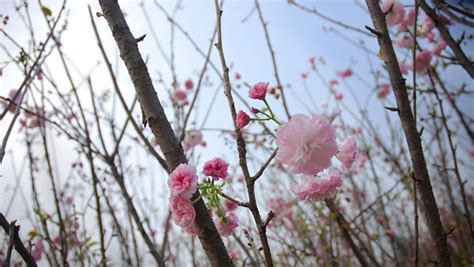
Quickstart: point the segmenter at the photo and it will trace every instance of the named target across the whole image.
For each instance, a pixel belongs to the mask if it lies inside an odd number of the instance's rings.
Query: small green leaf
[[[44,15],[50,17],[48,16],[52,16],[52,14],[51,10],[47,7],[43,6],[41,9]]]

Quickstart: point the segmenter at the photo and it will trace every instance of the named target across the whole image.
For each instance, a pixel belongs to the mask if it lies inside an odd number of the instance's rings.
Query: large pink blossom
[[[190,199],[197,189],[197,178],[196,171],[195,167],[184,163],[182,163],[176,167],[170,175],[168,181],[168,185],[170,189],[173,196],[181,196],[184,198]]]
[[[170,211],[172,212],[172,216],[173,220],[177,225],[181,227],[187,231],[193,229],[193,223],[195,219],[196,214],[192,203],[190,199],[185,198],[178,196],[171,196],[170,201]]]
[[[340,174],[335,172],[322,177],[307,176],[303,176],[302,183],[298,184],[292,184],[290,187],[292,191],[296,194],[299,199],[304,200],[321,200],[333,197],[337,192],[337,188],[341,186],[342,180]]]
[[[203,143],[203,135],[201,131],[194,129],[195,130],[191,130],[185,135],[184,142],[184,147],[187,151],[188,150],[194,147]]]
[[[237,115],[236,121],[237,127],[241,129],[245,127],[250,122],[250,118],[247,113],[243,112],[245,111],[240,110]]]
[[[276,142],[278,147],[277,156],[280,161],[288,166],[291,171],[296,174],[300,174],[313,175],[322,170],[326,169],[331,164],[331,159],[337,151],[337,145],[335,141],[336,137],[334,127],[322,117],[316,116],[310,117],[301,114],[297,114],[290,119],[291,120],[281,126],[277,134],[277,138]]]
[[[346,68],[348,69],[338,71],[337,70],[336,75],[341,78],[346,78],[352,76],[352,74],[353,74],[351,69],[350,68]]]
[[[385,0],[381,5],[382,12],[386,14],[385,19],[386,17],[386,22],[388,26],[394,26],[398,24],[403,21],[405,14],[405,10],[403,6],[400,2],[393,0]]]
[[[218,180],[220,178],[224,179],[227,178],[228,174],[228,168],[229,164],[224,160],[222,158],[216,157],[213,159],[208,161],[204,164],[202,173],[207,176],[211,176],[214,180]]]
[[[269,82],[259,82],[255,84],[254,84],[249,91],[249,97],[253,99],[258,99],[262,100],[265,98],[267,89],[269,85]]]
[[[342,164],[344,169],[346,170],[350,169],[355,159],[357,152],[357,147],[355,139],[352,137],[348,137],[339,145],[338,152],[336,153],[336,157]]]
[[[217,217],[214,222],[217,229],[220,235],[225,236],[227,236],[233,233],[236,228],[238,227],[238,223],[237,218],[235,214],[232,213],[227,216],[226,215],[225,221],[224,221]]]
[[[431,61],[432,57],[431,52],[427,50],[422,50],[421,52],[417,52],[416,57],[416,72],[421,73],[425,72],[428,69],[430,61]],[[413,66],[412,64],[412,68],[413,70]]]

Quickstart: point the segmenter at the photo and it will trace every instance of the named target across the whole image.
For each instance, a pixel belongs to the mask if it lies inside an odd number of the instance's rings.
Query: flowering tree
[[[319,4],[290,1],[281,7],[326,25],[323,30],[327,35],[335,34],[367,60],[365,68],[353,60],[350,66],[330,68],[331,56],[308,56],[297,83],[282,82],[293,71],[280,67],[278,57],[292,51],[278,51],[271,35],[279,31],[265,20],[266,10],[275,7],[255,0],[241,23],[253,22],[260,29],[271,79],[257,72],[256,78],[245,80],[228,51],[239,50],[239,45],[229,42],[226,3],[216,0],[206,6],[212,15],[212,32],[204,42],[208,46],[207,52],[177,18],[188,3],[142,2],[131,7],[140,10],[147,34],[139,36],[137,15],[114,0],[100,0],[87,8],[89,26],[82,17],[81,28],[87,27],[89,35],[68,43],[68,25],[75,20],[69,17],[65,0],[60,7],[22,1],[11,9],[12,14],[2,14],[3,58],[0,62],[0,78],[15,89],[1,92],[2,143],[0,157],[4,173],[1,186],[6,193],[2,200],[0,218],[3,234],[0,249],[0,266],[21,265],[33,266],[130,265],[293,266],[383,266],[427,265],[458,266],[474,264],[474,233],[471,212],[474,202],[474,189],[470,181],[474,168],[471,162],[474,157],[473,115],[467,102],[472,96],[473,65],[468,53],[474,14],[468,3],[385,0],[381,2],[373,0],[351,4],[362,12],[366,25],[351,24],[319,10]],[[101,59],[85,75],[71,58],[66,45],[84,45],[93,43],[91,52]],[[180,42],[188,43],[199,59],[185,63],[203,62],[193,76],[179,71]],[[144,47],[151,39],[155,56],[159,53],[161,66],[152,65]],[[11,30],[12,21],[22,22],[26,29],[25,34]],[[162,30],[169,27],[169,52],[164,47]],[[158,24],[150,12],[157,12],[167,25]]]

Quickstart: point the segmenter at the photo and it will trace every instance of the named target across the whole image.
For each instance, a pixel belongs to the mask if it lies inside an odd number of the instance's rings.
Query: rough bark
[[[148,121],[151,129],[163,153],[169,170],[174,170],[179,164],[188,162],[182,148],[166,116],[155,89],[144,61],[138,49],[137,42],[131,32],[116,0],[99,0],[103,15],[107,21],[120,52],[120,55],[126,66],[136,91],[137,97]],[[223,242],[212,221],[202,199],[193,205],[196,211],[195,228],[203,248],[212,266],[231,266],[232,263]],[[199,195],[198,191],[193,197],[194,200]]]
[[[22,258],[28,267],[36,267],[37,265],[35,261],[32,256],[28,250],[23,244],[18,234],[19,226],[14,226],[18,229],[13,230],[13,245],[15,249]],[[0,225],[7,234],[9,234],[12,232],[10,228],[11,226],[9,222],[7,220],[1,212],[0,214]]]
[[[412,113],[404,79],[400,71],[398,62],[395,54],[387,27],[384,15],[377,0],[366,0],[367,5],[375,28],[374,32],[377,36],[381,51],[390,79],[395,96],[398,108],[398,113],[406,139],[408,146],[416,182],[422,205],[425,211],[424,215],[429,232],[435,248],[437,260],[440,266],[451,266],[451,262],[445,233],[440,218],[439,212],[433,192],[430,177],[427,168],[424,156],[421,139],[416,127],[416,123]]]

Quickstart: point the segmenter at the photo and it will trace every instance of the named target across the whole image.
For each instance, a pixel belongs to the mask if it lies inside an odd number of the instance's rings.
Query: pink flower
[[[332,197],[336,194],[337,188],[341,186],[342,180],[340,174],[335,172],[322,177],[318,178],[311,176],[303,176],[303,180],[301,184],[292,184],[290,187],[294,194],[295,193],[300,200],[321,200]]]
[[[229,252],[229,256],[233,262],[235,260],[238,258],[238,252],[235,250],[233,250]]]
[[[427,50],[422,50],[421,52],[417,52],[416,57],[416,72],[422,73],[426,71],[428,69],[430,61],[431,61],[432,57],[431,52]],[[412,68],[413,70],[413,65]]]
[[[313,56],[308,59],[310,60],[308,60],[311,65],[314,65],[316,61],[316,58]]]
[[[259,111],[257,108],[253,107],[252,106],[251,111],[253,114],[257,114]]]
[[[35,261],[39,261],[41,258],[44,251],[44,247],[41,241],[39,241],[35,243],[34,248],[31,252],[31,255]]]
[[[471,150],[469,153],[470,157],[473,158],[474,158],[474,150]]]
[[[408,68],[401,62],[400,61],[399,66],[400,70],[403,76],[404,75],[408,74]]]
[[[425,35],[431,32],[434,27],[435,27],[434,22],[429,16],[426,16],[424,19],[422,26],[420,30],[423,35]]]
[[[378,224],[383,224],[385,220],[383,216],[382,215],[378,215],[375,219]]]
[[[386,0],[381,4],[381,8],[383,13],[387,15],[385,15],[386,22],[389,27],[394,26],[400,23],[404,18],[405,14],[405,10],[402,4],[397,1],[391,0]]]
[[[186,89],[188,90],[192,90],[194,86],[193,81],[191,79],[187,79],[185,82],[185,84],[184,84]]]
[[[336,157],[342,164],[344,169],[348,170],[349,169],[350,169],[355,159],[357,153],[357,149],[356,142],[353,137],[347,137],[339,146],[337,154],[336,152]]]
[[[214,222],[217,229],[220,235],[225,236],[227,236],[233,233],[233,231],[237,228],[238,224],[237,218],[235,214],[231,213],[223,220],[219,219],[221,218],[216,218]]]
[[[12,102],[12,103],[9,108],[8,111],[12,113],[15,113],[16,109],[18,104],[21,99],[21,93],[16,96],[16,99],[15,96],[18,90],[13,89],[9,91],[8,97]],[[9,106],[9,102],[3,101],[2,102],[2,106],[4,109]]]
[[[241,78],[241,77],[240,73],[236,72],[234,77],[236,80],[240,80]]]
[[[390,90],[390,85],[388,84],[380,84],[378,87],[377,96],[378,98],[383,99],[389,94]]]
[[[255,84],[254,84],[249,91],[249,97],[253,99],[258,99],[262,100],[265,98],[267,89],[269,85],[269,82],[259,82]]]
[[[187,95],[185,91],[179,89],[174,91],[173,91],[170,97],[176,104],[179,107],[185,106],[185,105],[189,104],[187,97]]]
[[[193,224],[196,214],[192,203],[190,199],[185,198],[178,196],[172,196],[170,199],[170,209],[172,213],[172,217],[174,222],[179,226],[186,230],[190,230],[193,228]]]
[[[301,76],[303,80],[307,78],[307,73],[301,73]]]
[[[238,208],[238,205],[233,202],[233,201],[226,199],[224,201],[224,205],[227,211],[232,211]]]
[[[330,86],[333,86],[338,84],[338,81],[334,79],[330,79],[328,82]]]
[[[404,19],[399,23],[398,27],[398,31],[401,32],[405,31],[407,30],[409,26],[413,26],[414,24],[415,10],[413,7],[408,13]]]
[[[237,127],[241,129],[245,127],[250,122],[250,118],[247,113],[243,112],[245,111],[240,110],[237,115],[236,121]]]
[[[170,175],[168,181],[168,185],[171,191],[171,196],[181,196],[184,198],[190,199],[197,189],[197,178],[196,171],[195,167],[182,163],[176,167]]]
[[[400,35],[394,42],[394,44],[402,48],[409,48],[413,47],[414,41],[413,37],[408,35]]]
[[[203,143],[203,135],[201,131],[194,129],[195,130],[191,130],[185,135],[184,142],[184,147],[187,151],[188,150],[194,147]]]
[[[68,196],[68,198],[67,196],[65,202],[67,205],[71,205],[72,204],[74,200],[72,196]]]
[[[214,180],[218,180],[220,178],[224,179],[228,176],[228,172],[227,172],[229,164],[224,160],[218,157],[215,158],[206,162],[203,167],[203,171],[202,171],[204,175],[213,177]]]
[[[341,78],[346,78],[352,76],[352,74],[353,74],[351,69],[350,68],[346,68],[348,69],[338,71],[337,70],[336,75],[340,77]]]
[[[441,52],[445,49],[447,45],[444,39],[440,38],[435,44],[432,49],[432,54],[438,56],[439,56]]]
[[[335,141],[335,131],[332,125],[323,118],[318,116],[309,117],[301,114],[297,114],[290,119],[290,121],[280,126],[278,133],[276,142],[278,147],[277,156],[280,161],[288,166],[293,173],[298,174],[314,175],[318,172],[327,168],[331,164],[331,159],[337,151],[337,145]]]

